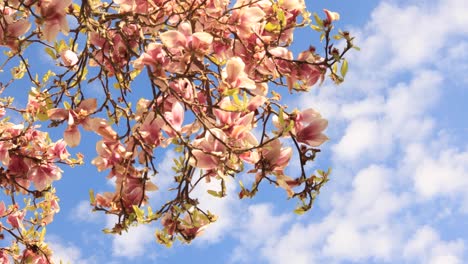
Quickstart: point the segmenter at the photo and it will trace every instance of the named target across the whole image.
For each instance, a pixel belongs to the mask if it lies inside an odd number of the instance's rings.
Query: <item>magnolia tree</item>
[[[226,195],[226,184],[239,183],[239,198],[254,197],[263,182],[283,188],[289,198],[297,198],[299,205],[294,212],[301,214],[309,209],[330,173],[308,167],[319,151],[318,147],[328,139],[323,132],[328,122],[314,109],[289,109],[281,102],[281,93],[299,94],[305,92],[328,76],[336,83],[342,82],[348,67],[343,55],[354,46],[349,32],[333,31],[333,23],[340,18],[337,13],[325,10],[323,15],[308,13],[303,0],[241,0],[234,2],[227,0],[84,0],[74,3],[70,0],[0,0],[0,43],[5,54],[1,58],[2,81],[0,91],[4,96],[0,102],[0,186],[3,192],[0,208],[0,239],[12,244],[0,249],[0,262],[50,263],[53,251],[45,242],[46,227],[60,209],[53,182],[61,179],[63,167],[83,164],[83,155],[72,156],[67,150],[80,146],[82,133],[95,133],[99,138],[92,162],[98,172],[108,172],[107,177],[115,180],[115,191],[96,194],[90,190],[90,202],[95,211],[116,216],[115,227],[103,231],[110,233],[121,233],[131,226],[160,221],[154,238],[158,242],[169,246],[176,238],[188,243],[200,234],[205,227],[216,220],[216,215],[202,209],[193,193],[205,181],[217,181],[219,188],[207,192],[220,198]],[[322,47],[311,47],[295,55],[289,50],[296,28],[303,28],[318,32]],[[172,175],[158,175],[157,163],[161,161],[160,149],[169,149],[176,151]],[[30,87],[26,107],[18,107],[13,98],[5,95],[9,89],[22,90],[26,80]],[[38,51],[51,58],[56,65],[46,72],[39,69],[32,58]],[[163,204],[151,204],[147,194],[154,191],[167,192],[170,199]],[[46,132],[40,130],[40,125],[63,131],[63,138],[53,142]],[[286,175],[285,170],[294,154],[299,158],[292,164],[300,169],[297,175]],[[158,190],[158,177],[171,177],[171,188]],[[252,186],[230,180],[241,173],[251,178]],[[104,95],[96,98],[85,90],[91,85]]]

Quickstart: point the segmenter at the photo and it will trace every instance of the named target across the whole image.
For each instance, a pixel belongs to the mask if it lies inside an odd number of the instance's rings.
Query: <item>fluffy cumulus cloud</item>
[[[263,204],[249,207],[246,223],[238,233],[239,244],[233,254],[233,262],[243,262],[255,252],[259,259],[272,263],[338,263],[352,261],[362,263],[468,263],[466,232],[456,233],[454,229],[463,230],[463,224],[450,218],[465,217],[468,212],[468,138],[451,136],[449,126],[468,127],[468,120],[449,120],[445,117],[455,114],[445,102],[466,85],[468,34],[468,7],[465,0],[416,1],[382,1],[372,13],[370,21],[356,33],[362,52],[352,54],[348,81],[342,87],[325,86],[302,98],[299,108],[314,107],[331,119],[329,134],[332,139],[327,150],[331,152],[333,166],[337,169],[317,205],[322,213],[299,218],[273,213],[279,208]],[[258,237],[265,238],[259,242]]]
[[[149,249],[150,245],[155,242],[154,232],[154,228],[146,225],[142,225],[135,227],[131,227],[128,232],[123,232],[122,235],[117,235],[113,238],[112,245],[112,250],[113,256],[118,257],[123,257],[133,259],[144,256],[151,257],[151,250]]]
[[[83,254],[79,246],[71,243],[66,243],[62,241],[59,237],[51,235],[48,242],[49,247],[53,250],[53,256],[52,261],[55,263],[75,263],[92,264],[99,263],[95,257],[88,254]]]

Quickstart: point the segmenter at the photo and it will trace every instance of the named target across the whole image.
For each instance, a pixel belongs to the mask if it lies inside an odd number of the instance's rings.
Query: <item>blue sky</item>
[[[89,211],[88,192],[90,188],[100,191],[111,189],[112,185],[90,165],[65,170],[62,180],[55,185],[61,198],[61,212],[48,230],[49,241],[59,259],[73,263],[234,263],[428,263],[452,264],[468,262],[468,109],[468,4],[466,0],[348,1],[319,1],[307,2],[309,10],[319,12],[324,8],[342,13],[338,27],[351,31],[362,51],[352,53],[349,58],[350,68],[346,82],[338,87],[329,83],[313,88],[307,96],[285,98],[289,106],[301,109],[316,108],[330,121],[327,133],[331,140],[325,144],[316,164],[318,168],[333,167],[332,178],[319,197],[313,210],[302,216],[293,215],[295,201],[287,201],[284,191],[264,185],[263,191],[253,200],[238,200],[234,181],[228,188],[228,197],[222,200],[213,198],[201,189],[197,195],[203,205],[218,215],[220,220],[208,228],[204,235],[189,245],[176,244],[169,249],[156,244],[154,240],[154,226],[140,226],[121,236],[103,235],[101,230],[113,220]],[[170,162],[175,153],[168,152],[161,163],[157,182],[161,189],[168,184],[164,177],[171,177]],[[310,31],[301,31],[295,38],[295,55],[319,36],[310,36]],[[94,143],[85,145],[86,161],[94,159]],[[155,193],[151,198],[152,202],[164,201],[164,196]],[[62,132],[52,135],[58,138]]]

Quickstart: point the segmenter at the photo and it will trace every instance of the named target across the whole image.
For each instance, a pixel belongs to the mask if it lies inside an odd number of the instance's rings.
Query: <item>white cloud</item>
[[[78,263],[89,264],[98,263],[98,261],[92,256],[87,255],[85,258],[82,253],[80,248],[71,243],[64,243],[57,237],[52,235],[47,238],[51,239],[47,242],[49,247],[53,250],[53,254],[52,261],[55,263],[60,263],[61,260],[63,264],[64,263],[71,263],[69,264]]]
[[[123,232],[122,235],[114,235],[112,243],[112,251],[113,255],[119,257],[134,258],[139,257],[144,255],[148,255],[149,250],[148,249],[149,245],[155,243],[154,229],[150,226],[146,225],[140,225],[136,227],[131,227],[127,232]]]
[[[236,233],[240,243],[234,250],[231,257],[231,262],[240,263],[252,263],[251,255],[256,253],[269,246],[278,236],[283,226],[291,220],[291,216],[288,214],[283,214],[277,215],[273,214],[274,208],[271,204],[258,204],[249,206],[238,219]]]
[[[221,198],[215,197],[206,191],[211,190],[220,191],[220,180],[215,179],[211,179],[210,183],[206,183],[205,181],[200,182],[196,189],[195,189],[191,197],[198,199],[200,209],[208,210],[219,218],[208,227],[200,237],[195,240],[196,244],[201,246],[207,243],[215,243],[226,237],[235,227],[239,216],[235,214],[240,211],[240,202],[237,196],[236,187],[236,182],[226,177],[226,197]]]
[[[78,203],[76,207],[72,210],[71,209],[71,213],[69,217],[74,221],[81,222],[89,222],[94,223],[102,221],[104,219],[102,213],[96,212],[92,212],[92,207],[89,202],[90,201],[84,200]]]
[[[420,263],[443,264],[454,264],[463,263],[464,242],[460,240],[452,241],[445,241],[441,240],[437,231],[432,228],[427,226],[423,226],[417,230],[405,246],[404,251],[404,256],[406,259],[415,261]]]
[[[357,119],[352,121],[346,129],[344,136],[341,139],[338,144],[332,148],[337,159],[352,162],[356,162],[370,156],[381,159],[386,158],[391,150],[392,144],[392,136],[382,125],[378,120],[366,119]]]
[[[417,164],[415,164],[414,177],[414,187],[419,194],[426,198],[430,198],[439,195],[446,195],[450,196],[459,193],[464,194],[468,188],[468,178],[465,176],[468,175],[468,152],[462,152],[452,149],[445,149],[441,151],[434,156],[429,153],[421,146],[413,146],[412,149],[408,153],[410,160],[417,160]]]

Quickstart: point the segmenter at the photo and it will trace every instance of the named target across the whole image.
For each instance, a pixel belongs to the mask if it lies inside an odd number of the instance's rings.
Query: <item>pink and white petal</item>
[[[243,22],[247,24],[253,23],[251,24],[261,21],[266,15],[265,13],[261,8],[257,7],[249,7],[251,8],[246,8],[244,13],[243,16],[243,17],[246,21]],[[246,22],[250,22],[251,23],[246,23]]]
[[[326,9],[323,9],[323,10],[325,13],[329,22],[331,22],[336,21],[340,19],[340,17],[339,13],[330,11]]]
[[[213,36],[211,34],[204,32],[197,32],[192,35],[192,36],[198,40],[198,41],[207,45],[209,45],[211,44],[213,40]]]
[[[183,34],[188,37],[188,36],[192,35],[192,27],[189,22],[184,22],[180,24],[178,28],[179,32],[181,32]]]
[[[256,85],[255,81],[254,81],[246,76],[244,76],[240,78],[239,77],[239,81],[238,86],[243,88],[250,89],[256,89]]]
[[[68,146],[73,147],[75,147],[79,145],[81,137],[80,133],[77,126],[73,125],[74,126],[68,126],[64,133],[64,139]]]
[[[178,102],[177,102],[173,104],[172,109],[172,126],[178,131],[182,130],[181,129],[184,118],[184,109],[182,105]]]
[[[166,47],[170,48],[179,49],[183,49],[187,44],[186,36],[180,32],[174,30],[170,30],[159,35],[162,42]]]
[[[31,23],[24,19],[16,21],[12,24],[8,25],[7,31],[8,29],[8,34],[10,37],[14,37],[16,38],[24,34],[28,31],[31,26]]]
[[[307,144],[313,147],[317,147],[324,143],[325,142],[329,140],[329,139],[325,134],[321,133],[317,135],[316,135],[311,139],[305,141]]]
[[[67,119],[69,116],[69,111],[65,109],[54,108],[47,111],[47,113],[48,117],[52,120],[59,120],[59,121]]]
[[[212,155],[207,154],[200,150],[193,150],[192,153],[194,157],[190,160],[190,164],[195,167],[202,169],[212,169],[216,168],[218,164],[217,163],[215,159]]]
[[[244,73],[245,64],[240,57],[234,57],[230,59],[229,60],[226,65],[226,73],[227,75],[226,80],[229,82],[233,82],[238,79],[239,75],[242,73]]]
[[[95,98],[89,98],[89,99],[82,100],[78,108],[81,109],[85,110],[89,113],[91,113],[95,111],[97,107],[97,99]]]
[[[315,120],[316,119],[321,118],[321,114],[317,111],[311,108],[310,108],[308,109],[307,109],[298,114],[296,120],[299,121],[307,123],[309,123]]]

